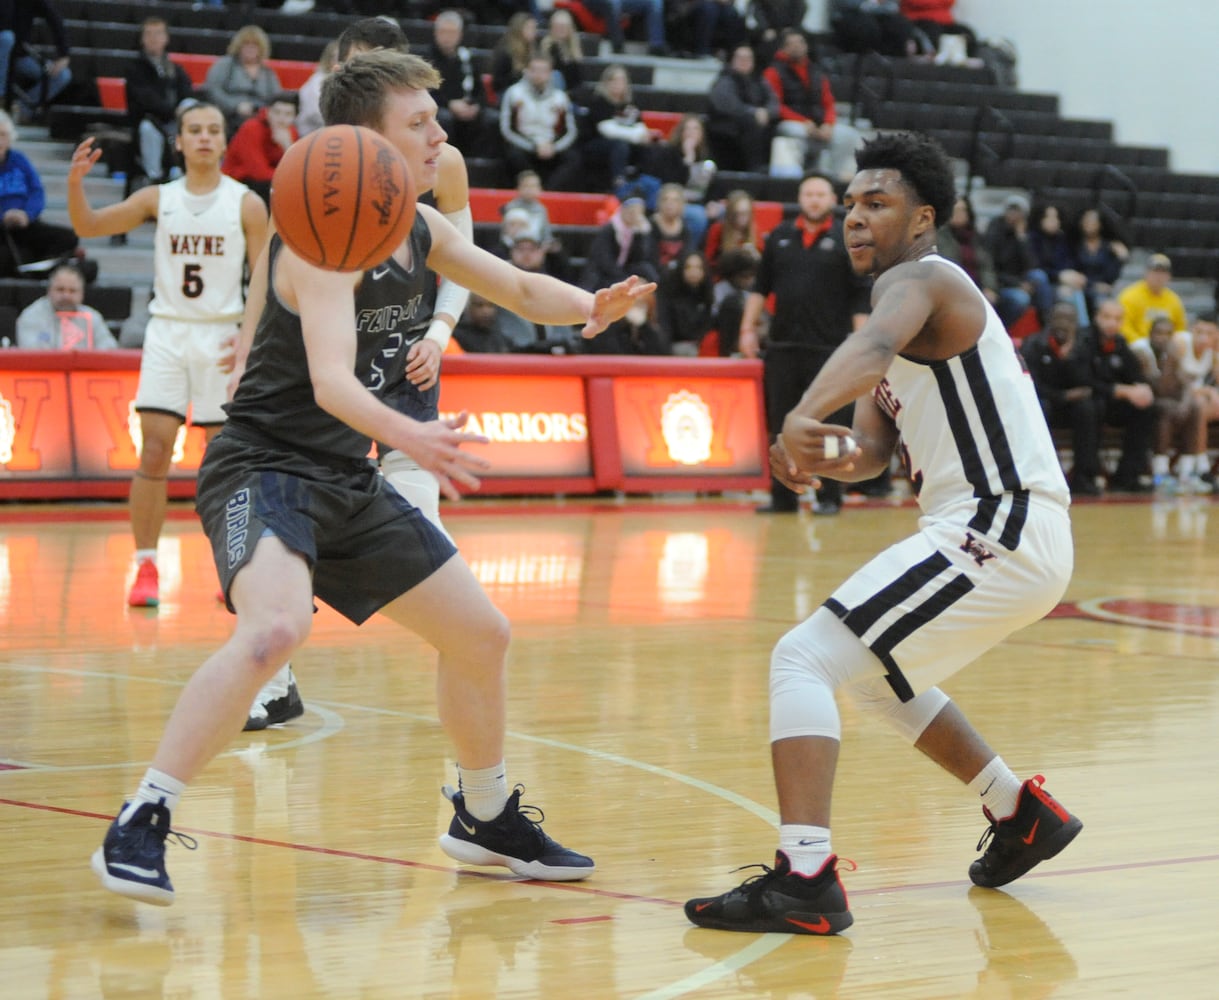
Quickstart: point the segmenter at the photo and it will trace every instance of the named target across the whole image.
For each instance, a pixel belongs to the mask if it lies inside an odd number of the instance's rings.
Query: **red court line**
[[[234,841],[260,846],[273,847],[336,858],[365,861],[427,871],[453,873],[496,881],[518,882],[600,898],[673,907],[684,905],[677,901],[603,889],[576,882],[554,882],[519,879],[513,876],[431,864],[373,854],[251,836],[183,827],[180,832],[211,839]],[[1046,879],[1219,862],[1218,854],[1150,860],[1029,873],[1025,879]],[[963,879],[920,883],[905,883],[880,887],[851,889],[851,896],[865,896],[932,889],[969,887],[972,883]],[[0,804],[9,806],[109,822],[114,818],[110,815],[1,797]]]

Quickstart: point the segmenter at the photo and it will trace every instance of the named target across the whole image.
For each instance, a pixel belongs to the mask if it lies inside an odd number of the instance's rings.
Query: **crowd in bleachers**
[[[803,30],[804,0],[756,0],[744,11],[717,0],[559,0],[547,19],[532,2],[483,2],[453,8],[408,2],[398,12],[414,49],[443,71],[437,98],[441,122],[466,160],[475,188],[515,188],[515,197],[475,216],[475,240],[523,268],[543,270],[593,289],[633,273],[659,282],[655,297],[590,345],[565,330],[537,329],[476,298],[454,338],[465,350],[729,355],[736,352],[742,301],[751,286],[766,235],[791,208],[802,173],[819,168],[838,181],[849,177],[859,132],[839,111],[849,97],[879,127],[924,127],[958,156],[968,129],[994,157],[992,178],[1033,193],[1009,197],[1001,213],[982,227],[965,195],[940,230],[940,250],[965,268],[1025,349],[1051,424],[1074,429],[1073,489],[1087,495],[1102,489],[1099,454],[1106,426],[1122,426],[1129,455],[1109,479],[1114,487],[1142,488],[1144,466],[1169,485],[1166,455],[1197,456],[1197,430],[1219,417],[1207,364],[1214,351],[1212,315],[1188,317],[1166,287],[1166,256],[1152,257],[1145,278],[1114,297],[1147,220],[1123,218],[1061,164],[1047,173],[1041,152],[1054,149],[1057,105],[1037,94],[1022,102],[995,85],[973,28],[954,21],[951,0],[842,0],[830,4],[830,32],[819,36]],[[259,25],[236,23],[223,4],[175,8],[172,31],[147,8],[103,0],[41,0],[17,7],[46,25],[15,45],[6,101],[24,118],[49,120],[53,135],[109,120],[127,130],[107,151],[112,167],[154,183],[172,175],[173,110],[188,96],[215,102],[225,111],[231,135],[225,170],[266,196],[274,167],[291,141],[320,125],[316,97],[334,56],[322,49],[354,11],[348,0],[317,5],[302,0],[258,13]],[[703,92],[665,91],[654,86],[653,62],[615,59],[630,38],[653,55],[718,56],[720,71]],[[1108,327],[1116,314],[1125,345],[1139,345],[1163,313],[1176,336],[1113,364]],[[1101,123],[1070,123],[1083,159],[1118,149]],[[1130,150],[1130,175],[1167,167],[1163,151]],[[547,212],[567,195],[592,195],[576,218],[554,221]],[[1173,482],[1195,490],[1210,471],[1191,456]],[[903,64],[883,69],[881,90],[870,75],[872,52]],[[983,109],[1008,121],[998,135],[978,131]],[[1195,275],[1198,259],[1189,247],[1173,256]],[[1219,199],[1219,181],[1195,184],[1198,195]],[[1076,384],[1063,384],[1062,359],[1071,358]],[[1013,165],[1027,160],[1040,168],[1019,176]],[[0,22],[0,70],[4,69],[5,25]],[[74,88],[80,105],[59,108]],[[1190,370],[1187,393],[1177,371]]]

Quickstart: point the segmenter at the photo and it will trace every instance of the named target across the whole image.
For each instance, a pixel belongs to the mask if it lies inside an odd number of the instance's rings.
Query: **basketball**
[[[406,239],[416,216],[416,192],[405,158],[390,142],[369,128],[337,124],[320,129],[295,142],[283,156],[273,175],[270,204],[274,227],[288,248],[308,263],[327,270],[347,272],[364,271],[386,260],[397,246]]]

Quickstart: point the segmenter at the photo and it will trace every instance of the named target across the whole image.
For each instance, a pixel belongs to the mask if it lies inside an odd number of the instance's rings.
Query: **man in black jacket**
[[[36,118],[41,108],[50,104],[72,81],[67,34],[63,20],[49,0],[0,0],[0,104],[10,108],[15,96],[20,103],[20,114],[29,119]],[[55,52],[53,60],[44,61],[37,51],[30,48],[34,22],[39,19],[45,20],[52,38]]]
[[[126,96],[129,118],[138,145],[140,164],[144,173],[153,184],[162,181],[166,174],[166,155],[176,134],[176,110],[181,102],[193,96],[193,86],[184,69],[168,58],[169,34],[167,22],[162,17],[150,16],[142,22],[140,43],[141,53],[128,64],[125,73]]]
[[[462,44],[463,24],[461,15],[456,10],[444,10],[435,18],[433,41],[424,57],[440,72],[442,82],[438,90],[431,92],[438,105],[437,118],[449,137],[449,142],[467,156],[491,157],[499,154],[500,140],[497,112],[486,106],[480,73],[470,50]]]

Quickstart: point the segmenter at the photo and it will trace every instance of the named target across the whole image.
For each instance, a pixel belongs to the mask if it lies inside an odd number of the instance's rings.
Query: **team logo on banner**
[[[7,464],[13,459],[13,446],[16,435],[16,424],[13,417],[12,406],[4,396],[0,395],[0,464]]]
[[[681,390],[670,395],[662,407],[661,420],[662,435],[672,460],[683,465],[697,465],[705,462],[711,457],[713,433],[713,425],[710,409],[698,394],[685,390]]]

